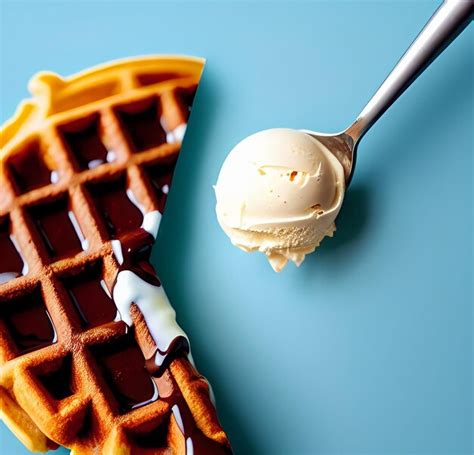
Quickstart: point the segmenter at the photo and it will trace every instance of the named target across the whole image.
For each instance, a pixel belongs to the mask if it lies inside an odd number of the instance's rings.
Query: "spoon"
[[[335,134],[325,134],[306,130],[302,130],[320,142],[336,157],[343,167],[347,187],[351,180],[355,165],[357,148],[361,138],[380,117],[453,40],[460,34],[473,18],[474,0],[445,0],[431,18],[392,71],[359,115],[354,123],[342,132]]]

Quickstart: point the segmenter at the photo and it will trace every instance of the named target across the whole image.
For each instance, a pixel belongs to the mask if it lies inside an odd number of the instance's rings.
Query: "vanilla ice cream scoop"
[[[332,236],[335,229],[334,221],[340,209],[344,195],[345,181],[343,167],[321,142],[301,131],[281,128],[263,131],[247,137],[232,150],[223,164],[215,189],[217,201],[216,210],[219,223],[234,245],[246,251],[259,251],[265,253],[275,271],[280,271],[289,259],[299,266],[307,254],[313,252],[325,235]]]
[[[215,188],[217,200],[216,210],[219,223],[235,245],[246,251],[260,251],[265,253],[274,269],[279,272],[290,259],[298,265],[304,260],[305,255],[315,250],[325,235],[332,236],[335,229],[334,221],[340,209],[345,191],[352,178],[357,149],[360,139],[391,105],[471,21],[473,12],[472,2],[450,1],[445,0],[350,127],[339,133],[331,134],[285,129],[272,129],[257,133],[243,140],[231,151],[222,168]]]

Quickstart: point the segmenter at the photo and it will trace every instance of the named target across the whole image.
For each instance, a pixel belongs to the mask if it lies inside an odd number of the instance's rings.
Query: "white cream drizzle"
[[[165,353],[156,352],[154,362],[160,367],[166,357],[167,351],[174,339],[181,336],[189,341],[185,333],[177,323],[175,310],[171,306],[162,286],[154,286],[144,280],[130,270],[121,270],[117,276],[113,292],[113,298],[122,319],[128,326],[132,325],[130,310],[132,304],[137,305],[140,310],[158,350]],[[157,210],[146,213],[143,206],[139,203],[131,189],[127,189],[127,195],[130,200],[143,214],[142,228],[156,239],[162,215]],[[112,250],[120,266],[124,263],[123,251],[120,240],[111,240]]]
[[[187,341],[189,347],[189,339],[176,320],[176,313],[170,303],[162,286],[156,286],[147,282],[130,270],[121,270],[117,276],[113,290],[113,298],[118,310],[117,320],[122,320],[130,327],[133,323],[131,316],[131,304],[137,305],[144,319],[158,350],[155,354],[155,365],[161,366],[166,357],[171,344],[177,337],[184,337]],[[143,221],[141,227],[156,239],[162,215],[158,210],[145,213],[144,207],[140,204],[131,190],[127,188],[127,195],[133,204],[139,208],[143,215]],[[111,244],[113,252],[120,266],[124,263],[122,246],[120,240],[112,240]],[[175,420],[183,435],[185,437],[184,425],[178,405],[174,404],[172,410]],[[186,128],[185,123],[173,130],[173,138],[180,143],[183,139]],[[194,448],[192,440],[189,436],[186,440],[186,455],[194,455]],[[215,403],[213,390],[208,382],[211,401]],[[187,356],[191,364],[196,367],[190,350]],[[168,194],[169,186],[165,184],[162,189],[163,193]],[[163,356],[159,351],[166,353]],[[155,394],[159,394],[157,388]],[[152,400],[158,398],[154,396]]]
[[[53,185],[59,181],[59,173],[55,170],[53,170],[50,175],[50,180]]]
[[[70,220],[73,226],[77,236],[80,240],[83,251],[85,251],[89,248],[89,244],[83,233],[75,216],[74,212],[70,211],[69,210],[68,215]]]
[[[120,240],[112,240],[111,243],[112,249],[116,259],[120,266],[121,265],[122,265],[124,261],[121,243]]]
[[[138,403],[133,406],[132,405],[132,409],[136,409],[137,408],[146,405],[155,401],[159,398],[159,391],[157,386],[155,382],[153,381],[151,381],[153,385],[154,391],[153,396],[147,400],[143,402]]]
[[[95,159],[88,162],[88,167],[89,169],[93,169],[103,164],[105,162],[101,159]]]
[[[186,455],[194,455],[194,451],[192,439],[189,436],[186,440]]]
[[[174,416],[175,420],[183,435],[184,437],[185,435],[184,426],[181,414],[178,405],[173,405],[172,408],[172,412]],[[193,443],[191,437],[186,438],[186,455],[192,455],[194,454],[194,450]]]
[[[29,267],[21,251],[14,235],[12,233],[10,236],[10,239],[21,258],[23,262],[22,274],[23,276],[27,274],[29,271]]]
[[[156,239],[162,216],[158,210],[145,213],[141,227],[150,234]]]
[[[108,150],[108,152],[106,156],[106,161],[109,163],[114,162],[116,159],[116,154],[114,150]]]
[[[18,274],[14,272],[2,272],[4,273],[0,273],[0,284],[3,284],[18,277]]]
[[[176,404],[172,406],[172,412],[175,418],[177,424],[183,434],[184,434],[184,426],[180,411],[178,405],[176,405]]]
[[[188,124],[184,123],[175,128],[175,129],[167,133],[167,135],[166,139],[168,143],[181,143],[183,140],[186,131],[187,125]]]
[[[128,326],[132,326],[131,312],[131,305],[134,304],[139,308],[146,322],[149,331],[159,351],[166,353],[174,339],[182,337],[189,341],[185,333],[177,323],[176,318],[176,313],[170,303],[162,286],[155,286],[148,283],[130,270],[122,270],[118,274],[113,291],[113,299],[120,313],[122,319]],[[165,357],[157,356],[154,362],[161,362]],[[157,363],[158,367],[162,363]]]
[[[126,191],[127,196],[132,203],[140,210],[143,216],[142,226],[140,227],[152,235],[156,239],[162,215],[158,210],[146,212],[144,207],[136,198],[132,190],[129,187]]]
[[[46,314],[50,322],[52,329],[54,333],[53,340],[50,342],[53,344],[57,342],[58,338],[57,332],[55,326],[49,313],[50,312],[46,310]]]
[[[102,288],[108,297],[111,299],[112,297],[108,288],[105,282],[106,281],[102,279],[101,281],[100,279],[100,284]]]
[[[144,214],[144,208],[142,204],[136,199],[135,195],[131,189],[129,188],[127,188],[126,192],[127,196],[132,203]]]

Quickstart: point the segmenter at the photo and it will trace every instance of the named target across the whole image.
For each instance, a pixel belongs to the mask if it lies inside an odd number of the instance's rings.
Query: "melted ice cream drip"
[[[122,249],[120,240],[112,240],[111,243],[112,249],[115,257],[120,266],[121,265],[122,265],[124,261]]]
[[[126,193],[129,199],[141,212],[143,216],[143,219],[141,227],[143,229],[147,232],[152,235],[155,240],[156,238],[161,220],[162,216],[158,210],[146,212],[144,206],[139,203],[131,189],[127,189]]]
[[[167,133],[166,139],[168,143],[182,143],[186,131],[187,125],[188,124],[182,124],[178,126],[173,130]]]
[[[23,267],[21,273],[24,277],[29,271],[29,267],[24,256],[23,255],[14,235],[10,235],[10,237],[11,241],[19,255],[23,263]]]
[[[50,178],[51,183],[54,184],[58,182],[60,177],[58,172],[56,170],[52,170],[54,171],[51,171]]]
[[[184,434],[184,426],[181,415],[178,405],[176,405],[176,404],[172,406],[172,412],[175,418],[177,424],[183,434]]]
[[[177,354],[190,354],[189,341],[185,333],[176,321],[176,315],[156,274],[149,261],[149,257],[159,226],[159,218],[154,214],[162,215],[156,211],[145,213],[142,228],[136,235],[126,238],[123,243],[119,240],[112,240],[111,246],[120,268],[115,280],[112,292],[113,299],[123,321],[130,327],[133,323],[131,316],[131,307],[134,303],[141,312],[156,347],[154,354],[146,362],[146,366],[151,375],[160,376],[166,367]],[[127,191],[128,196],[135,205],[140,208],[139,204],[131,191]]]
[[[186,454],[189,455],[194,455],[194,449],[192,440],[189,436],[186,440]]]
[[[172,360],[179,355],[187,355],[189,362],[196,368],[191,353],[188,337],[176,321],[176,314],[169,301],[164,290],[149,261],[149,256],[156,237],[161,219],[160,211],[145,212],[143,207],[137,200],[131,190],[127,190],[128,197],[143,213],[143,221],[138,235],[124,239],[123,243],[116,239],[111,241],[112,250],[120,267],[112,291],[112,296],[118,310],[120,319],[130,327],[133,323],[131,316],[131,307],[134,303],[140,311],[156,346],[155,352],[146,362],[146,368],[152,376],[160,376]],[[186,455],[203,454],[227,454],[231,453],[230,449],[223,448],[219,444],[205,436],[197,427],[187,404],[183,397],[173,394],[170,398],[172,405],[171,410],[178,426],[185,439]],[[201,376],[209,386],[211,403],[215,404],[213,391],[207,380]],[[168,193],[168,185],[164,192]],[[185,124],[182,133],[184,135]]]
[[[131,270],[121,270],[118,275],[113,291],[113,297],[122,319],[128,326],[132,325],[131,312],[131,305],[135,304],[141,312],[157,348],[153,359],[156,367],[153,369],[153,363],[147,362],[147,367],[152,375],[159,374],[169,354],[178,351],[189,351],[189,342],[187,336],[177,323],[175,310],[171,306],[162,286],[149,283]]]
[[[85,237],[80,227],[74,212],[70,211],[67,213],[72,224],[77,236],[79,239],[81,243],[82,250],[84,251],[88,250],[89,246],[88,240]]]
[[[29,269],[28,265],[19,247],[13,234],[4,233],[0,232],[0,247],[2,255],[0,262],[0,285],[18,277],[27,274]]]
[[[106,157],[106,161],[109,163],[116,161],[117,157],[117,156],[114,150],[108,150]]]
[[[177,406],[176,404],[172,406],[172,412],[176,422],[180,430],[184,437],[186,437],[186,435],[183,422],[180,411],[178,405]],[[192,455],[194,454],[194,450],[193,443],[191,437],[187,437],[186,440],[186,455]]]
[[[135,304],[141,312],[150,333],[156,345],[155,353],[146,361],[146,367],[151,375],[160,376],[175,357],[187,354],[190,362],[194,367],[188,339],[185,333],[177,323],[175,310],[171,306],[162,286],[148,261],[148,256],[154,240],[150,234],[141,231],[142,235],[122,241],[112,240],[112,249],[120,267],[112,292],[113,299],[123,321],[130,327],[133,323],[131,316],[131,305]],[[175,421],[184,437],[186,450],[185,455],[203,454],[208,455],[214,454],[218,455],[231,453],[230,449],[224,448],[214,441],[205,436],[197,427],[193,416],[184,398],[175,392],[168,397],[163,399],[169,402]],[[212,391],[209,385],[211,402],[214,402]]]
[[[155,238],[156,238],[161,220],[162,214],[157,210],[144,214],[143,222],[141,227]]]

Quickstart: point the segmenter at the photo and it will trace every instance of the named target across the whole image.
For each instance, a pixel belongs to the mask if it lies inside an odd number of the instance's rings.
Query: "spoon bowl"
[[[346,187],[349,185],[355,166],[356,152],[357,142],[350,134],[349,130],[344,131],[336,134],[325,134],[302,129],[302,131],[314,138],[322,144],[336,157],[343,167]]]

